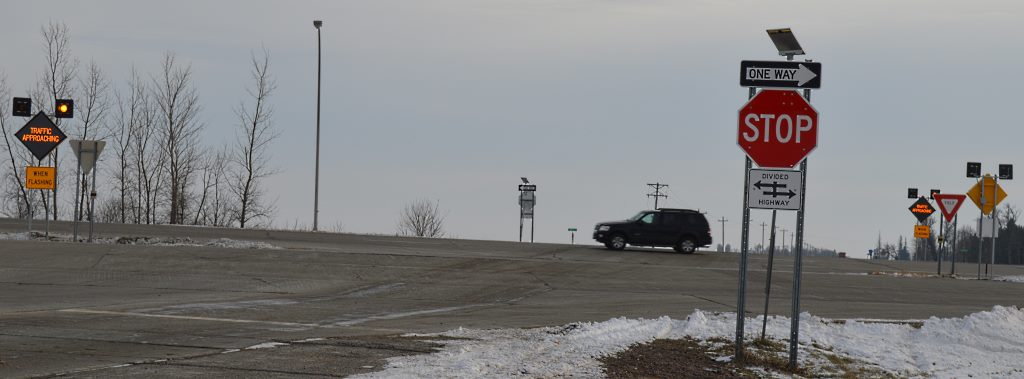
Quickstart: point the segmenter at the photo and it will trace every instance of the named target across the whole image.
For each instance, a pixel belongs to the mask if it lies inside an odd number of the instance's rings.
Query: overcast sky
[[[700,208],[712,221],[716,243],[721,240],[720,218],[725,217],[725,242],[738,247],[742,206],[744,153],[737,145],[737,113],[748,94],[738,83],[740,60],[780,60],[764,29],[791,26],[810,58],[823,64],[822,88],[813,92],[812,103],[820,114],[819,145],[809,158],[806,242],[863,257],[881,235],[885,242],[912,235],[915,219],[908,210],[907,187],[963,194],[974,182],[964,177],[965,161],[981,161],[985,172],[1023,157],[1024,129],[1021,120],[1024,5],[1018,1],[760,1],[462,0],[374,1],[81,1],[13,2],[0,14],[1,68],[16,95],[25,95],[45,65],[40,28],[52,20],[70,27],[72,54],[84,64],[94,59],[117,85],[123,87],[132,65],[145,75],[155,73],[166,50],[192,65],[200,97],[207,144],[231,142],[235,120],[232,108],[244,97],[250,52],[265,47],[271,52],[271,72],[278,81],[275,124],[284,133],[271,149],[279,173],[268,184],[278,206],[277,226],[312,226],[317,37],[311,20],[323,19],[323,87],[320,228],[328,231],[340,222],[349,233],[394,233],[400,209],[420,197],[440,201],[450,234],[460,238],[515,240],[518,236],[517,186],[522,175],[537,184],[537,241],[569,242],[568,227],[578,227],[577,241],[588,241],[595,222],[624,218],[652,206],[645,183],[659,182],[671,185],[661,206]],[[760,243],[760,223],[770,221],[770,211],[752,211],[752,242]],[[1002,183],[1011,203],[1024,193],[1013,181]],[[793,230],[796,212],[780,212],[780,227]],[[977,208],[969,204],[962,211],[968,220],[977,216]]]

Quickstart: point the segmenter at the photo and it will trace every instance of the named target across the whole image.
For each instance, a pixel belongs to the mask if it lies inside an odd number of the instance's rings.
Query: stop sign
[[[738,144],[758,166],[770,168],[792,168],[805,158],[816,146],[817,140],[818,113],[798,92],[790,90],[762,90],[744,105],[739,111]]]

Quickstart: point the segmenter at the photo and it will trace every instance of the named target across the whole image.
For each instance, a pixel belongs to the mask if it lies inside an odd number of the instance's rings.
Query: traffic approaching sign
[[[23,126],[15,135],[31,152],[39,161],[43,159],[67,137],[41,110]]]
[[[967,196],[963,194],[935,194],[934,197],[939,209],[943,215],[947,222],[952,222],[954,217],[963,203]]]
[[[779,88],[802,88],[816,89],[820,88],[821,74],[821,63],[815,62],[771,61],[741,61],[741,68],[740,85],[744,87]]]
[[[798,92],[790,90],[762,90],[743,106],[739,111],[738,144],[757,165],[764,168],[792,168],[805,158],[817,145],[818,113]]]
[[[748,176],[748,207],[754,209],[800,210],[801,173],[800,171],[780,170],[750,169]]]
[[[928,217],[936,211],[931,205],[929,201],[925,197],[921,197],[908,208],[911,212],[918,220],[920,222],[924,222]]]

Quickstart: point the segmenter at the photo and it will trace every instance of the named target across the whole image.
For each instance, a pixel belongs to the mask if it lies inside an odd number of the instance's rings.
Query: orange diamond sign
[[[991,214],[993,209],[1007,197],[1006,192],[998,184],[993,176],[989,175],[985,175],[980,181],[969,190],[966,194],[978,207],[986,215]],[[981,190],[984,186],[984,191]]]

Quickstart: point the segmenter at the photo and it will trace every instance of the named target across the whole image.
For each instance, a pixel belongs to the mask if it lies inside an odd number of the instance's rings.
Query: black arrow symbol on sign
[[[792,190],[787,191],[789,192],[766,191],[762,193],[765,195],[769,195],[773,197],[786,196],[790,198],[794,197],[797,193]]]
[[[776,190],[780,188],[785,189],[787,186],[787,184],[780,184],[777,182],[773,182],[769,184],[767,183],[762,183],[760,180],[754,184],[755,187],[760,190],[764,187],[767,187],[773,189],[771,190]]]

